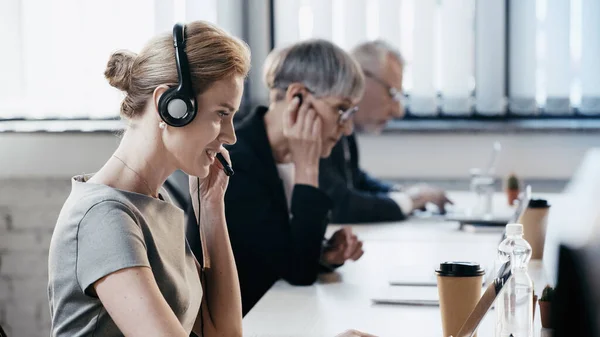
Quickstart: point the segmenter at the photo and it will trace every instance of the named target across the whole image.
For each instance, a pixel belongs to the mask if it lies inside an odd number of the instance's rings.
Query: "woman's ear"
[[[299,94],[301,95],[303,99],[306,99],[308,92],[308,91],[305,86],[301,83],[296,82],[289,85],[285,95],[285,98],[286,102],[290,102],[294,97],[295,96]]]
[[[155,111],[158,115],[158,109],[160,97],[166,92],[169,88],[167,85],[158,85],[153,92],[152,99],[152,103]]]

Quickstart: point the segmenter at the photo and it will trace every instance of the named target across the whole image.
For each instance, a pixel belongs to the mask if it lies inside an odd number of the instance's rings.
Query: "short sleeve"
[[[140,225],[134,220],[135,216],[123,203],[115,201],[102,201],[89,209],[79,224],[77,236],[77,257],[76,270],[78,282],[82,290],[88,295],[96,297],[95,292],[90,287],[98,280],[110,274],[125,268],[144,266],[150,266],[143,234]]]

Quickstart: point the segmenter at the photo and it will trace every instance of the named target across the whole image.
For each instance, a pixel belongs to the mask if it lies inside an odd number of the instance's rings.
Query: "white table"
[[[334,273],[321,275],[318,284],[305,287],[292,286],[283,281],[277,282],[257,304],[244,319],[244,336],[304,336],[332,337],[345,330],[351,328],[382,336],[442,336],[441,321],[439,307],[387,305],[377,305],[372,303],[373,296],[387,288],[390,274],[418,264],[433,267],[443,261],[474,261],[492,268],[501,234],[492,232],[472,233],[458,230],[458,224],[434,219],[412,219],[401,223],[369,225],[356,225],[352,228],[364,242],[365,255],[358,261],[347,263]],[[480,326],[478,336],[494,336],[495,312],[489,312]],[[545,276],[539,262],[534,262],[530,267],[537,294],[543,288]],[[494,200],[495,208],[509,210],[503,195],[499,193]],[[451,193],[451,197],[465,205],[469,197],[466,193]],[[536,310],[536,336],[540,333],[539,310]],[[332,232],[340,226],[330,226],[327,232]],[[545,195],[550,199],[557,196]]]

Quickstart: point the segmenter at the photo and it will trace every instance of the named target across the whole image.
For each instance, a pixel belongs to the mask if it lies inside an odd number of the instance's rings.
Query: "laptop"
[[[458,222],[461,226],[461,230],[464,225],[470,225],[484,227],[503,227],[510,222],[513,217],[509,212],[502,214],[480,214],[476,215],[463,211],[454,212],[450,211],[442,217],[447,221],[451,221]],[[503,147],[501,145],[497,140],[493,145],[491,156],[488,163],[485,167],[485,169],[474,168],[470,170],[471,180],[472,184],[475,178],[484,184],[481,186],[493,185],[494,181],[492,177],[495,171],[498,155]]]
[[[516,223],[527,207],[531,199],[532,190],[530,185],[528,185],[523,193],[522,191],[517,200],[517,206],[513,214],[499,215],[496,214],[492,215],[479,215],[457,214],[448,214],[445,218],[446,221],[450,221],[459,222],[460,226],[460,229],[464,229],[466,225],[481,227],[497,227],[504,228],[509,223]]]

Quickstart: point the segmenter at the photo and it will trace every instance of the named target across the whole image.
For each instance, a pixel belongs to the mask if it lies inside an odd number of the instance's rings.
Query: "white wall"
[[[600,136],[592,134],[557,133],[559,134],[521,133],[504,135],[484,133],[470,134],[462,133],[456,134],[408,133],[406,134],[386,134],[379,136],[360,136],[359,141],[361,160],[364,169],[377,176],[390,179],[415,178],[467,178],[469,168],[486,165],[490,155],[493,142],[497,140],[502,143],[502,150],[498,162],[498,175],[503,176],[513,171],[523,178],[569,179],[581,161],[586,150],[592,147],[600,147]],[[118,144],[119,139],[116,135],[108,133],[0,133],[0,178],[46,177],[50,178],[65,177],[85,172],[93,172],[99,168],[112,153]]]
[[[502,150],[498,158],[497,174],[502,177],[512,172],[523,178],[569,179],[580,163],[587,149],[600,146],[600,135],[567,133],[555,134],[547,133],[487,134],[483,133],[473,134],[434,134],[428,133],[412,134],[404,135],[399,134],[375,136],[360,136],[359,141],[361,160],[364,169],[379,177],[390,178],[467,178],[469,168],[486,166],[490,158],[494,141],[501,141]]]
[[[55,224],[62,206],[70,191],[70,183],[68,179],[0,179],[0,323],[9,336],[41,337],[50,335],[50,315],[47,292],[48,276],[48,249]]]
[[[48,178],[59,177],[65,177],[86,172],[93,172],[101,167],[117,147],[119,140],[115,134],[106,133],[0,133],[0,178],[9,178],[44,177]]]

